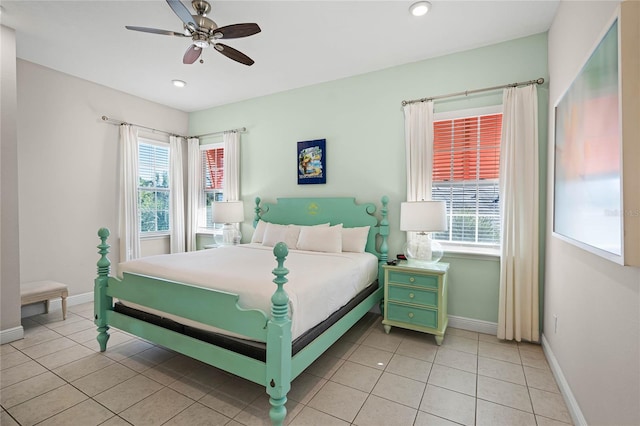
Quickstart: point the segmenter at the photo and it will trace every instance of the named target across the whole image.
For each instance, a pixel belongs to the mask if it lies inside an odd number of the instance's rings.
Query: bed
[[[150,270],[137,268],[137,263],[119,276],[111,276],[108,238],[109,232],[105,227],[98,231],[100,256],[94,290],[95,323],[101,352],[106,350],[111,326],[265,386],[271,406],[269,413],[272,424],[282,425],[286,416],[286,398],[291,382],[374,306],[381,302],[383,294],[383,277],[382,266],[387,260],[387,238],[389,231],[387,212],[388,197],[381,198],[380,220],[376,217],[377,207],[371,203],[357,204],[354,198],[278,198],[276,203],[261,203],[260,198],[256,198],[254,225],[256,236],[267,228],[272,231],[280,225],[296,224],[298,238],[292,242],[289,234],[279,234],[292,246],[298,243],[299,247],[290,250],[284,241],[258,244],[254,235],[253,243],[236,247],[206,250],[183,256],[190,259],[179,271],[164,271],[157,265],[168,263],[166,258],[156,259]],[[331,301],[311,320],[298,314],[310,311],[304,297],[319,298],[301,285],[308,276],[293,268],[291,276],[297,278],[288,285],[289,267],[307,269],[310,257],[319,263],[312,255],[314,240],[310,237],[333,231],[341,226],[342,244],[346,248],[347,232],[367,230],[362,244],[362,254],[345,254],[346,260],[330,258],[331,264],[350,263],[354,259],[374,256],[374,273],[363,283],[351,286],[351,275],[329,275],[325,279],[340,281],[339,286],[323,292]],[[232,252],[244,253],[252,264],[258,263],[252,256],[263,258],[266,250],[274,267],[271,272],[275,278],[266,273],[259,291],[271,288],[266,305],[251,299],[255,289],[244,293],[233,286],[246,279],[240,274],[217,279],[192,275],[196,268],[191,265],[213,262],[215,257],[236,256]],[[260,238],[273,240],[279,233],[265,232]],[[342,295],[345,287],[354,287],[352,294]],[[326,288],[333,288],[327,282],[316,284]],[[239,268],[236,263],[235,271],[254,268]],[[324,253],[322,257],[330,257],[332,253]]]

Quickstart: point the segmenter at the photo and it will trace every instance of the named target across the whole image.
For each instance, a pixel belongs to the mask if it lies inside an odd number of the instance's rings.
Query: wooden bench
[[[68,289],[66,285],[52,280],[46,280],[34,282],[24,283],[20,285],[21,295],[21,306],[39,302],[45,302],[45,312],[49,313],[49,300],[60,297],[62,302],[62,309],[63,319],[66,319],[66,299],[68,295]]]

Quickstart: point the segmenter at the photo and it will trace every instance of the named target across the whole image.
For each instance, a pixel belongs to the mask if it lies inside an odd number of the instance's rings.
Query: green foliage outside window
[[[169,206],[169,148],[140,142],[139,147],[139,173],[138,196],[138,207],[141,233],[160,232],[166,232],[170,229]]]

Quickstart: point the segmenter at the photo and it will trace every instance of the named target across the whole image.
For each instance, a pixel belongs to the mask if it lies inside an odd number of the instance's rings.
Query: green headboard
[[[372,203],[357,204],[354,198],[345,197],[329,198],[278,198],[276,203],[261,203],[261,199],[256,197],[255,217],[253,224],[255,228],[259,220],[279,224],[313,225],[327,223],[333,225],[342,223],[344,227],[354,227],[371,226],[365,250],[379,257],[380,260],[386,261],[388,249],[387,244],[387,238],[389,231],[389,226],[387,218],[387,212],[388,196],[383,196],[381,200],[382,209],[380,213],[381,221],[374,215],[377,210],[376,206]],[[381,236],[378,249],[378,235]]]

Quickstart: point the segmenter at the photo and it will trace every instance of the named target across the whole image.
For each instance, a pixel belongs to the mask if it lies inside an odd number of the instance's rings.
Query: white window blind
[[[164,145],[143,142],[139,142],[138,147],[139,160],[138,207],[141,233],[169,233],[169,147]]]
[[[434,153],[432,199],[445,201],[447,205],[448,231],[434,234],[434,238],[441,241],[466,244],[493,246],[500,245],[499,169],[502,114],[498,113],[434,121]]]

